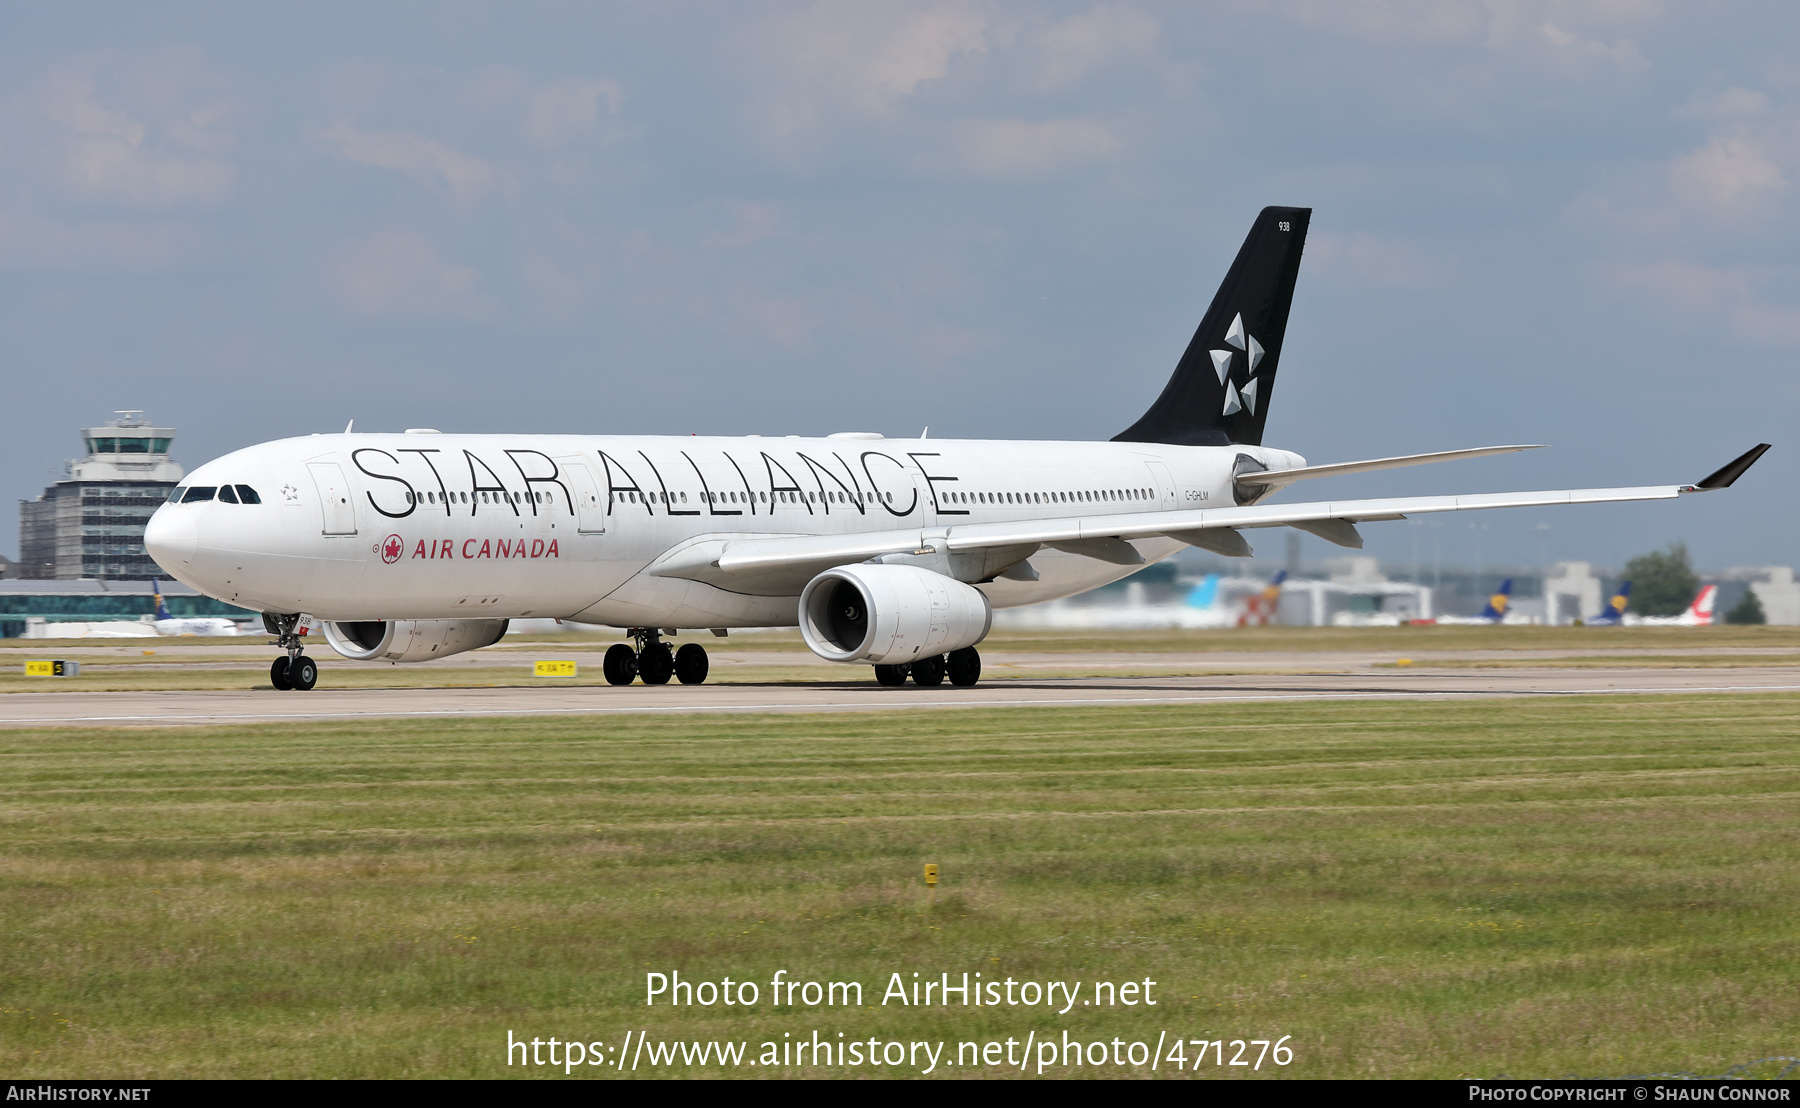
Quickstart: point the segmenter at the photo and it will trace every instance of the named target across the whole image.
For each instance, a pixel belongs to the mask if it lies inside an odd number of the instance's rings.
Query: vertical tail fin
[[[1211,609],[1217,604],[1219,589],[1219,574],[1209,573],[1191,590],[1186,600],[1187,607],[1199,609]]]
[[[1595,616],[1590,622],[1595,623],[1621,623],[1629,602],[1630,581],[1623,581],[1602,612]]]
[[[1690,604],[1688,614],[1696,625],[1709,626],[1713,623],[1714,609],[1718,589],[1718,585],[1708,585],[1703,587]]]
[[[1312,209],[1270,206],[1260,212],[1194,336],[1159,398],[1137,422],[1112,440],[1189,445],[1260,444]]]
[[[165,602],[160,590],[160,583],[156,578],[152,579],[155,619],[160,620],[165,620],[173,618],[166,606]]]
[[[1480,618],[1497,622],[1501,621],[1504,617],[1508,606],[1513,585],[1513,579],[1507,578],[1502,583],[1497,591],[1491,595],[1487,605],[1480,614]]]

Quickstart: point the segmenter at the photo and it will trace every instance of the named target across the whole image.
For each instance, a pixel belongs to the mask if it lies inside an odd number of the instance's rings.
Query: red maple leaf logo
[[[382,558],[385,563],[392,564],[398,560],[402,555],[404,548],[403,540],[397,535],[391,534],[385,540],[382,547]]]

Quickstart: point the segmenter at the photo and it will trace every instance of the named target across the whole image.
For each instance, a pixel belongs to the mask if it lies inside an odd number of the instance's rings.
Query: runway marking
[[[224,713],[217,712],[192,715],[113,715],[0,718],[0,727],[45,723],[110,723],[143,722],[183,724],[353,718],[385,718],[490,717],[564,714],[777,713],[1002,707],[1136,705],[1253,702],[1516,698],[1534,696],[1621,695],[1800,691],[1800,685],[1754,685],[1629,688],[1595,688],[1475,691],[1461,690],[1368,692],[1308,691],[1304,692],[1137,697],[1132,696],[1013,699],[919,700],[903,704],[890,701],[871,703],[831,702],[814,704],[616,705],[561,707],[359,710],[348,708],[315,711]]]

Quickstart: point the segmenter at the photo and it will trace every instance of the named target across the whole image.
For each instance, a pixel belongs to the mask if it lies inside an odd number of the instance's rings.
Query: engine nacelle
[[[991,628],[992,610],[986,595],[974,587],[930,570],[904,565],[859,564],[828,569],[808,583],[799,601],[799,623],[809,649],[826,660],[855,663],[901,664],[971,646],[983,639]]]
[[[491,645],[499,641],[506,631],[509,620],[454,619],[435,620],[323,622],[323,627],[329,646],[348,659],[398,662],[421,662]]]

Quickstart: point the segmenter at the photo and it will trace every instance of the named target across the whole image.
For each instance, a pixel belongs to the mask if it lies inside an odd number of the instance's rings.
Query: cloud
[[[766,141],[781,147],[808,139],[827,122],[846,116],[887,114],[926,85],[945,77],[957,56],[988,51],[988,17],[968,3],[950,0],[921,7],[871,2],[821,2],[769,21],[743,47],[760,91],[748,108],[752,127]]]
[[[343,124],[323,131],[323,137],[335,144],[346,159],[356,163],[399,172],[429,187],[441,187],[459,201],[470,201],[486,195],[496,187],[501,177],[488,163],[415,133],[403,131],[363,131]]]
[[[1028,49],[1036,56],[1028,68],[1033,69],[1031,85],[1044,91],[1066,88],[1118,58],[1150,53],[1159,35],[1159,23],[1152,17],[1138,10],[1112,5],[1105,5],[1070,17],[1054,24],[1031,38]]]
[[[1671,185],[1676,193],[1691,202],[1721,213],[1727,213],[1759,198],[1762,193],[1784,188],[1787,182],[1782,170],[1770,159],[1762,143],[1746,135],[1716,136],[1705,146],[1674,161],[1669,170]]]
[[[150,141],[150,129],[143,121],[97,103],[93,77],[65,71],[53,74],[47,83],[43,113],[62,130],[56,141],[64,178],[74,189],[91,198],[150,208],[216,202],[229,196],[238,174],[234,164],[210,156],[186,157],[161,149]],[[192,143],[217,137],[208,133],[223,114],[222,108],[207,112],[195,112],[175,130],[178,139],[185,138]]]
[[[962,126],[956,146],[962,165],[979,176],[995,178],[1022,178],[1039,176],[1114,158],[1124,145],[1106,126],[1087,119],[1062,119],[1038,121],[1015,119],[973,121]]]
[[[1649,69],[1649,61],[1631,39],[1621,38],[1609,45],[1596,39],[1584,39],[1578,35],[1564,30],[1552,22],[1546,21],[1538,28],[1540,37],[1558,51],[1570,56],[1594,58],[1611,63],[1626,72],[1637,73]]]
[[[527,117],[527,132],[534,142],[547,147],[559,146],[588,137],[596,132],[602,116],[617,117],[622,110],[625,95],[619,85],[610,79],[562,79],[540,87],[530,94]]]
[[[498,315],[495,303],[479,291],[479,277],[475,269],[445,262],[427,239],[416,233],[392,230],[379,232],[348,245],[340,254],[334,273],[341,300],[356,315],[381,319],[441,319],[484,320]]]
[[[1773,302],[1767,294],[1771,286],[1784,283],[1793,288],[1800,274],[1753,265],[1713,266],[1676,260],[1665,260],[1646,264],[1612,266],[1607,272],[1614,286],[1629,293],[1647,295],[1664,310],[1691,327],[1714,327],[1724,336],[1757,346],[1785,348],[1800,347],[1800,305]]]

